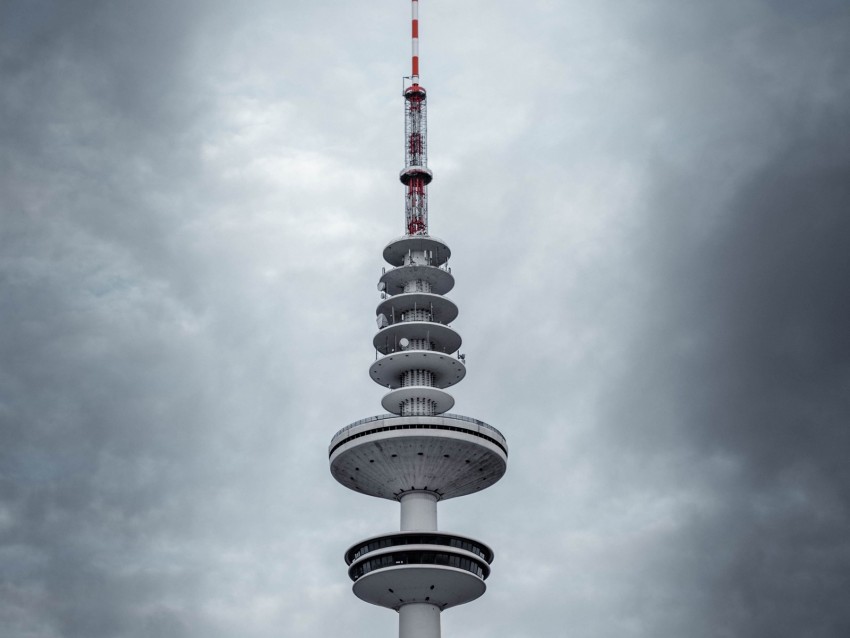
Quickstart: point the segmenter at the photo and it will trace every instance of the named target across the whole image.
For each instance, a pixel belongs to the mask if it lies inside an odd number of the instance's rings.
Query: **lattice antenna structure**
[[[473,494],[496,483],[506,473],[508,452],[506,439],[497,429],[477,419],[448,412],[456,401],[446,390],[466,377],[465,355],[458,354],[462,338],[450,325],[458,315],[458,307],[445,296],[455,285],[448,263],[451,253],[447,243],[428,234],[427,186],[433,177],[427,163],[426,92],[419,82],[418,34],[418,0],[412,0],[413,47],[411,84],[402,90],[405,103],[405,167],[399,176],[406,188],[405,233],[385,246],[382,256],[391,268],[384,268],[377,284],[381,299],[376,310],[377,332],[373,338],[375,358],[369,369],[370,378],[387,391],[380,402],[386,413],[356,421],[336,432],[328,448],[331,473],[339,483],[364,495],[400,502],[400,531],[371,536],[352,545],[344,554],[354,594],[364,601],[399,612],[399,638],[440,638],[440,615],[445,609],[475,600],[484,593],[495,553],[483,542],[460,534],[437,530],[437,505],[439,501]]]
[[[400,174],[400,178],[406,189],[405,212],[405,234],[410,235],[428,235],[428,215],[427,186],[431,181],[433,176],[427,165],[427,95],[425,89],[419,83],[419,37],[418,0],[412,0],[412,53],[411,84],[403,92],[405,103],[405,167]]]

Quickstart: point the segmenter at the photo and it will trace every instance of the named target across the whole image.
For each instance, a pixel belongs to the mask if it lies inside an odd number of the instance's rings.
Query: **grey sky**
[[[494,3],[422,0],[422,79],[430,94],[431,232],[449,242],[469,375],[456,389],[457,412],[485,419],[504,432],[512,449],[507,476],[488,492],[440,505],[440,527],[481,538],[497,551],[486,597],[443,614],[443,635],[469,638],[843,636],[850,634],[850,331],[850,4],[836,0],[676,0]],[[367,379],[383,244],[402,232],[402,77],[408,64],[408,2],[137,2],[11,0],[0,4],[0,634],[7,638],[394,636],[396,615],[354,599],[341,556],[351,542],[398,527],[398,506],[348,492],[329,477],[325,447],[337,428],[380,411],[381,390]]]

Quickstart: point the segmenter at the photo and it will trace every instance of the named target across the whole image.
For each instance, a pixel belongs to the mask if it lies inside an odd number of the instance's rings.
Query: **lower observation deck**
[[[356,595],[367,602],[394,609],[408,603],[422,603],[431,604],[443,609],[467,602],[480,596],[485,590],[484,582],[490,574],[490,565],[494,557],[492,549],[478,540],[445,532],[406,531],[367,538],[353,545],[345,554],[345,561],[349,568],[349,576],[354,582],[353,588]]]
[[[341,430],[333,437],[329,449],[329,458],[332,474],[337,481],[350,489],[373,496],[396,500],[409,491],[430,491],[443,500],[476,492],[497,482],[506,472],[508,450],[506,441],[499,431],[483,422],[463,416],[448,414],[437,416],[397,416],[388,414],[356,422]]]

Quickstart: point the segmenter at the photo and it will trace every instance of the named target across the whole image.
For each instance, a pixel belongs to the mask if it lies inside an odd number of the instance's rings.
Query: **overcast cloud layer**
[[[449,242],[469,375],[455,390],[457,412],[484,419],[504,431],[511,447],[508,475],[483,494],[441,504],[440,527],[484,539],[497,551],[486,597],[443,614],[443,636],[526,638],[837,637],[850,635],[850,61],[850,4],[840,0],[692,0],[503,2],[422,0],[423,81],[430,94],[431,232]],[[12,0],[0,4],[0,628],[3,638],[369,637],[397,635],[395,613],[361,603],[351,593],[341,553],[359,538],[397,529],[398,505],[364,497],[335,484],[327,469],[327,443],[337,428],[380,411],[381,390],[368,380],[381,247],[402,232],[402,102],[399,93],[408,58],[408,2],[246,1],[137,2]]]

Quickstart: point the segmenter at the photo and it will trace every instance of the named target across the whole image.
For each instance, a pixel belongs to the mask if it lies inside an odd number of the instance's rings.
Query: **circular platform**
[[[387,415],[350,426],[342,430],[333,438],[329,451],[331,473],[337,481],[350,489],[372,496],[396,500],[408,491],[430,491],[442,500],[470,494],[493,485],[504,475],[507,465],[507,443],[498,431],[483,423],[465,417],[444,414],[430,417],[407,417]]]
[[[433,174],[431,170],[423,166],[410,166],[401,170],[399,176],[400,181],[405,185],[407,185],[414,179],[419,179],[427,185],[433,180]]]
[[[454,286],[454,279],[449,271],[441,267],[422,265],[410,265],[394,268],[385,272],[381,277],[379,281],[385,285],[386,292],[391,295],[396,295],[404,293],[404,286],[407,282],[419,279],[426,281],[431,284],[431,293],[441,295],[448,293]]]
[[[417,602],[434,604],[442,610],[478,599],[487,589],[482,577],[464,568],[436,565],[412,564],[403,562],[416,558],[441,560],[445,554],[422,552],[418,554],[397,554],[392,556],[390,560],[400,559],[400,564],[389,564],[378,567],[356,579],[352,588],[355,595],[362,600],[380,606],[396,610],[403,605]],[[380,564],[381,559],[377,558],[367,562]],[[464,558],[463,560],[477,566],[475,561]]]
[[[389,297],[381,302],[376,309],[376,316],[383,314],[391,324],[400,322],[402,313],[419,309],[425,309],[431,312],[431,320],[436,323],[449,324],[458,317],[458,308],[451,300],[440,295],[428,293],[403,293]]]
[[[463,379],[466,373],[466,369],[463,363],[450,355],[433,351],[417,350],[408,350],[389,354],[380,358],[369,367],[370,378],[378,384],[391,389],[401,388],[401,376],[404,371],[420,369],[432,372],[434,387],[443,389],[451,386]]]
[[[414,83],[407,87],[403,91],[403,96],[408,99],[414,97],[422,99],[426,97],[426,89],[417,83]]]
[[[423,321],[406,321],[398,322],[380,330],[373,338],[373,345],[377,351],[384,355],[396,352],[404,352],[399,346],[399,340],[405,338],[412,340],[426,340],[432,344],[433,352],[439,352],[445,354],[452,354],[460,348],[462,341],[460,335],[450,327],[438,323]]]
[[[397,415],[401,414],[401,409],[400,405],[402,401],[413,398],[421,398],[433,401],[436,405],[436,414],[441,414],[450,410],[454,405],[455,401],[453,397],[442,390],[436,388],[423,386],[409,386],[394,390],[386,394],[382,399],[381,403],[383,408],[389,412]]]
[[[383,250],[383,259],[394,266],[401,266],[408,254],[414,253],[425,252],[430,261],[428,265],[435,266],[440,266],[447,262],[451,254],[451,250],[443,240],[429,235],[406,235],[391,241]]]

